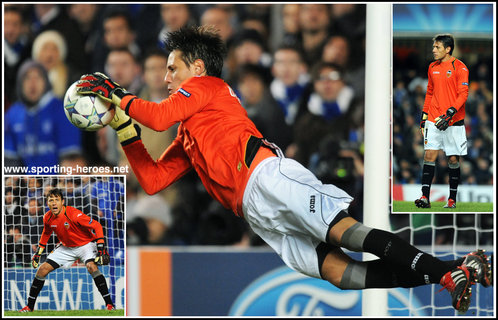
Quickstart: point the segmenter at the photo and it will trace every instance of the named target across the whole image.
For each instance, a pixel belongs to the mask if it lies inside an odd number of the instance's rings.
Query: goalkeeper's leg
[[[381,259],[366,261],[357,261],[351,258],[347,255],[338,247],[322,244],[317,250],[320,260],[322,277],[342,289],[394,288],[397,287],[409,288],[434,283],[439,283],[441,280],[409,269],[400,267],[389,263]],[[452,270],[463,263],[464,257],[456,260],[444,261]]]
[[[58,267],[56,263],[50,260],[48,260],[40,266],[36,273],[29,291],[27,307],[30,309],[26,311],[33,311],[38,296],[44,285],[46,276]],[[22,310],[25,310],[26,306],[25,308]]]
[[[422,184],[422,197],[415,200],[415,206],[422,208],[430,208],[430,191],[435,172],[436,162],[438,154],[438,150],[426,150],[424,156],[424,161],[421,180]]]
[[[452,303],[455,309],[461,312],[466,312],[470,304],[471,291],[470,287],[475,281],[475,270],[471,268],[467,268],[465,264],[452,269],[448,264],[441,260],[416,248],[394,234],[383,230],[368,228],[347,215],[331,226],[327,241],[333,244],[355,251],[362,251],[371,253],[376,255],[394,268],[398,268],[402,269],[415,271],[428,277],[428,282],[438,281],[442,286],[448,290],[452,298]]]
[[[382,230],[367,227],[347,215],[330,228],[327,240],[330,244],[346,248],[353,251],[364,252],[368,252],[373,254],[391,264],[395,265],[425,274],[435,279],[440,279],[452,269],[443,261],[431,255],[421,251],[393,233]]]
[[[459,156],[454,155],[449,157],[448,156],[448,161],[449,183],[449,196],[448,198],[453,200],[453,204],[455,204],[456,200],[457,191],[460,181],[460,174],[461,176],[460,167]],[[450,208],[452,207],[451,203],[450,204],[448,200],[448,204]]]
[[[107,310],[108,309],[114,309],[114,305],[111,298],[111,294],[109,292],[105,277],[104,276],[100,271],[98,267],[94,261],[90,260],[86,262],[86,265],[87,269],[94,281],[96,286],[103,298],[105,302]]]

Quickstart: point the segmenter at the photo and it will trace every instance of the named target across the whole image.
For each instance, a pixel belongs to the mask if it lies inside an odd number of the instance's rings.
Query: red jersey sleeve
[[[152,159],[141,141],[137,141],[128,145],[123,147],[123,149],[140,184],[146,193],[150,195],[159,192],[179,179],[187,173],[192,167],[188,158],[184,150],[179,135],[177,137],[156,162]]]
[[[52,233],[52,230],[49,225],[49,220],[51,216],[51,212],[49,210],[44,216],[43,221],[43,225],[44,225],[42,233],[40,237],[39,244],[40,247],[45,248]]]
[[[465,65],[459,61],[456,72],[457,78],[457,98],[453,106],[455,109],[460,110],[460,109],[465,103],[468,97],[468,91],[469,83],[468,85],[469,77],[469,72]]]
[[[428,82],[427,87],[424,104],[423,108],[423,112],[429,114],[429,108],[432,100],[434,85],[433,87],[433,82],[430,70],[434,63],[433,63],[429,66],[428,73]]]
[[[156,131],[162,131],[166,130],[173,125],[190,117],[201,110],[212,97],[214,93],[209,81],[216,81],[214,77],[194,77],[187,80],[183,83],[178,91],[159,103],[152,102],[136,98],[130,106],[128,112],[131,117],[140,123]],[[130,96],[123,99],[120,106],[122,108],[126,108],[127,104],[134,96]]]

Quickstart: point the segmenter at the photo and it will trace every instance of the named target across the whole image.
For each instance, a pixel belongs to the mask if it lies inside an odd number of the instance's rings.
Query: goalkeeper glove
[[[456,113],[457,111],[454,107],[450,107],[446,112],[446,114],[440,116],[435,119],[435,124],[438,129],[442,131],[446,130],[449,126],[449,124],[452,118]]]
[[[83,75],[76,86],[77,88],[77,92],[84,95],[90,94],[97,95],[101,98],[119,107],[121,102],[122,98],[128,95],[132,95],[118,84],[112,81],[109,77],[104,74],[99,72],[95,72],[95,73]]]
[[[422,135],[424,135],[425,124],[427,119],[428,119],[428,114],[426,112],[422,112],[422,115],[420,123],[420,130]]]
[[[95,259],[95,263],[97,263],[99,265],[108,265],[110,262],[110,257],[105,248],[105,247],[104,243],[97,243],[97,256]]]
[[[141,139],[140,135],[141,131],[140,127],[136,124],[132,124],[132,119],[120,108],[116,106],[115,116],[109,124],[116,131],[119,140],[122,146],[125,146],[133,142]]]
[[[34,269],[38,268],[40,262],[41,254],[43,253],[44,249],[43,247],[38,246],[36,251],[32,258],[32,262],[31,263]]]

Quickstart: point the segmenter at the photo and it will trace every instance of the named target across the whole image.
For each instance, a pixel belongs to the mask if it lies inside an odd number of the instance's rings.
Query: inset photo
[[[3,217],[4,247],[3,254],[4,286],[3,303],[5,316],[19,315],[19,311],[34,316],[125,316],[125,245],[124,241],[125,185],[125,176],[4,176],[4,212]]]
[[[494,94],[493,75],[493,4],[393,4],[393,58],[392,149],[392,213],[493,213],[494,136],[493,99]]]

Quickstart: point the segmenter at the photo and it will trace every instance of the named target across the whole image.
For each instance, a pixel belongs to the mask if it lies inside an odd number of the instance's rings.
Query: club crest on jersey
[[[191,93],[188,92],[182,88],[181,87],[178,91],[184,95],[184,96],[189,97],[191,96]]]
[[[64,227],[67,229],[69,229],[69,223],[67,221],[64,223]]]
[[[447,78],[451,77],[452,73],[451,69],[450,71],[449,69],[446,73]]]

